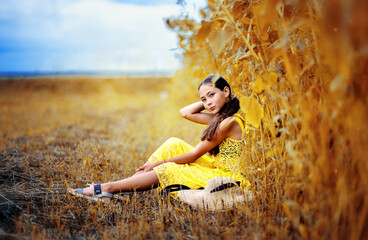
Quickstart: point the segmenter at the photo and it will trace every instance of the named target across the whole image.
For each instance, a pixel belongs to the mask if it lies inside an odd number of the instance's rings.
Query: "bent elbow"
[[[179,112],[182,117],[185,118],[186,118],[187,114],[186,116],[185,110],[184,112],[182,108]]]

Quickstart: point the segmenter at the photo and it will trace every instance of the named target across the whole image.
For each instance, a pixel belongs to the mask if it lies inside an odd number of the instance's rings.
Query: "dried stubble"
[[[166,99],[163,86],[168,85],[168,79],[98,79],[25,79],[0,82],[2,94],[0,95],[1,109],[1,174],[1,227],[5,232],[0,235],[9,237],[52,238],[167,238],[214,238],[218,236],[228,236],[247,232],[243,226],[248,215],[241,213],[230,212],[226,214],[210,213],[199,213],[180,203],[173,204],[167,199],[161,199],[155,190],[130,196],[125,202],[113,202],[109,204],[95,203],[73,197],[65,192],[68,187],[80,187],[93,182],[102,182],[118,180],[133,174],[135,169],[146,161],[149,156],[163,141],[172,136],[180,137],[193,144],[199,141],[198,137],[202,128],[186,121],[182,120],[178,112],[179,106]],[[220,232],[220,226],[229,225],[226,232]],[[233,223],[233,216],[244,220]],[[105,99],[112,98],[114,102]]]

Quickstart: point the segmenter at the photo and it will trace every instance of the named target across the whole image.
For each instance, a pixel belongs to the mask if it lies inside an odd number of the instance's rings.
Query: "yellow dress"
[[[244,149],[245,145],[244,141],[227,138],[219,144],[219,153],[214,158],[204,155],[193,162],[188,164],[178,164],[171,162],[160,165],[154,168],[159,180],[159,191],[171,185],[177,184],[184,185],[192,189],[204,188],[210,179],[216,177],[227,177],[235,179],[241,182],[241,187],[249,189],[250,183],[244,176],[239,166],[240,157]],[[195,148],[179,138],[170,138],[157,149],[151,156],[148,161],[151,163],[158,161],[166,160],[183,154],[189,152]],[[244,121],[240,115],[235,114],[235,119],[241,127],[243,132],[245,131],[244,125]]]

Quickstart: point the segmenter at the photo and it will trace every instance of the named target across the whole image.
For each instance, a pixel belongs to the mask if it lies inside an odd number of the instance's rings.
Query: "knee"
[[[167,140],[167,141],[171,142],[180,141],[180,139],[176,137],[172,137]]]
[[[172,137],[167,140],[166,141],[164,144],[167,145],[165,144],[170,145],[177,145],[182,143],[184,141],[180,139],[175,137]]]

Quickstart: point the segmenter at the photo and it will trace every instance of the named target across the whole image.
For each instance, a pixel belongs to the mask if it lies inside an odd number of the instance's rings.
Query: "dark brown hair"
[[[219,89],[223,91],[225,87],[229,87],[229,99],[220,110],[209,123],[206,129],[203,130],[200,140],[206,140],[210,141],[216,138],[217,129],[219,125],[224,119],[237,113],[240,107],[239,103],[239,99],[235,97],[232,97],[230,85],[228,83],[224,78],[218,75],[210,75],[199,84],[198,92],[202,85],[206,84],[210,84]],[[219,145],[216,146],[208,152],[212,155],[217,155],[219,152]]]

